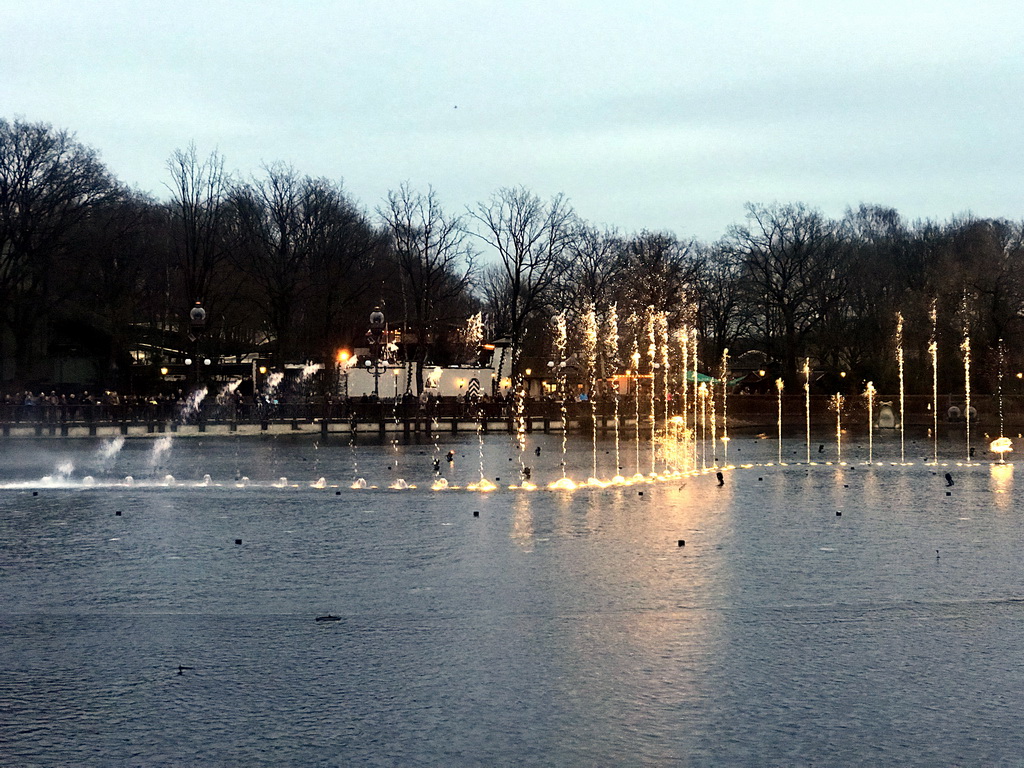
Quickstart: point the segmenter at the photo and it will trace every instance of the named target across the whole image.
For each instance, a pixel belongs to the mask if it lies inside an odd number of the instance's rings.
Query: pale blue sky
[[[792,1],[786,2],[456,2],[235,1],[3,0],[0,17],[0,114],[67,127],[96,149],[120,180],[165,198],[166,161],[173,150],[194,141],[202,155],[219,148],[229,168],[249,175],[263,162],[286,161],[302,173],[342,179],[350,195],[371,212],[403,180],[420,189],[432,183],[447,208],[457,212],[503,186],[525,185],[543,197],[564,192],[584,219],[623,230],[666,229],[711,240],[742,219],[744,202],[805,202],[835,216],[863,201],[895,206],[907,217],[945,219],[968,210],[978,215],[1024,219],[1024,57],[1021,52],[1024,16],[1015,2]]]

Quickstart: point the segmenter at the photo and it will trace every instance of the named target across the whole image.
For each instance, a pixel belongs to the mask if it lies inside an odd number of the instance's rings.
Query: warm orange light
[[[482,344],[482,349],[490,351],[492,351],[496,348],[494,344]]]
[[[759,369],[757,373],[761,378],[765,377],[766,373],[767,372],[763,369]]]
[[[258,370],[261,375],[265,375],[267,372],[267,368],[264,366],[260,366]]]
[[[348,350],[344,349],[339,349],[337,353],[337,361],[342,364],[349,360],[351,356],[351,354]]]
[[[841,378],[845,378],[847,375],[848,374],[844,371],[841,371],[840,374],[839,374]]]
[[[169,369],[166,367],[161,367],[160,370],[160,374],[165,376],[168,375]]]

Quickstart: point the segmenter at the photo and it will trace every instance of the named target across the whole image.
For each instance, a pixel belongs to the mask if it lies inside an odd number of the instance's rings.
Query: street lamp
[[[188,336],[189,341],[193,344],[193,356],[196,366],[194,373],[195,377],[195,386],[198,386],[201,377],[199,340],[205,329],[207,313],[198,299],[189,311],[189,320],[190,326]],[[185,363],[191,367],[191,359]]]
[[[369,319],[369,327],[367,334],[371,359],[367,361],[367,366],[372,365],[375,385],[374,390],[375,397],[379,398],[379,380],[380,374],[379,365],[386,332],[386,319],[384,313],[377,306],[371,313]]]
[[[340,349],[337,354],[337,360],[339,368],[341,372],[342,382],[342,393],[343,399],[348,400],[348,365],[351,355],[347,349]]]

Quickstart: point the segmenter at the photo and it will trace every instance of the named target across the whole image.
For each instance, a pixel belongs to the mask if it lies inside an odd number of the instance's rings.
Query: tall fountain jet
[[[648,362],[651,380],[649,395],[650,441],[650,475],[656,475],[656,453],[654,449],[656,437],[656,375],[659,367],[657,351],[657,312],[654,306],[648,306],[646,317],[646,326],[648,342]]]
[[[842,411],[845,399],[841,393],[837,393],[832,396],[831,403],[832,407],[836,414],[836,436],[837,458],[838,463],[842,463]]]
[[[590,407],[591,423],[591,435],[592,459],[591,478],[596,479],[598,475],[597,470],[597,362],[598,340],[598,325],[595,306],[591,303],[583,317],[583,350],[588,373],[588,399]]]
[[[811,373],[809,363],[809,358],[806,358],[803,368],[805,396],[806,445],[806,458],[807,464],[811,464],[810,421],[810,377]]]
[[[723,464],[728,466],[728,451],[730,439],[728,433],[728,377],[729,349],[725,348],[722,354],[720,376],[722,388],[722,436],[721,440],[723,445]]]
[[[778,439],[777,443],[778,449],[778,463],[782,465],[782,436],[783,414],[783,400],[784,382],[782,378],[776,378],[778,414],[777,428],[778,430]]]
[[[932,434],[933,440],[933,463],[938,464],[938,453],[937,449],[938,437],[938,378],[937,374],[938,358],[937,333],[937,301],[933,298],[930,309],[929,315],[931,323],[931,334],[928,348],[932,364],[932,373],[933,395],[932,402],[933,424]]]
[[[964,337],[961,347],[964,359],[965,383],[965,412],[966,438],[967,461],[970,462],[972,458],[971,453],[971,382],[970,378],[971,356],[971,350],[970,337],[965,326]]]
[[[901,464],[905,463],[905,391],[904,368],[903,329],[904,320],[901,312],[897,312],[896,337],[896,353],[898,369],[899,387],[900,427]]]
[[[608,309],[606,320],[604,337],[605,349],[605,358],[606,364],[611,370],[618,371],[619,357],[619,339],[617,305],[613,303]],[[620,467],[620,420],[619,403],[620,393],[616,382],[613,392],[613,413],[615,466],[614,477],[617,479],[621,478]]]
[[[869,452],[868,463],[873,464],[873,442],[874,420],[874,406],[876,391],[873,382],[869,381],[866,386],[866,389],[864,394],[867,405],[868,412],[869,438]]]

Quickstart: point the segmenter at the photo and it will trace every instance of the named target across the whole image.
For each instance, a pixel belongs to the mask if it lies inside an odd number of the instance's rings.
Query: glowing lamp
[[[170,370],[166,367],[162,367],[158,370],[160,370],[160,374],[164,376],[168,375],[169,371]]]
[[[188,366],[192,365],[193,361],[191,358],[186,358],[184,361],[184,365]]]
[[[265,375],[267,372],[267,368],[264,366],[260,366],[258,370],[258,371],[261,375]]]

